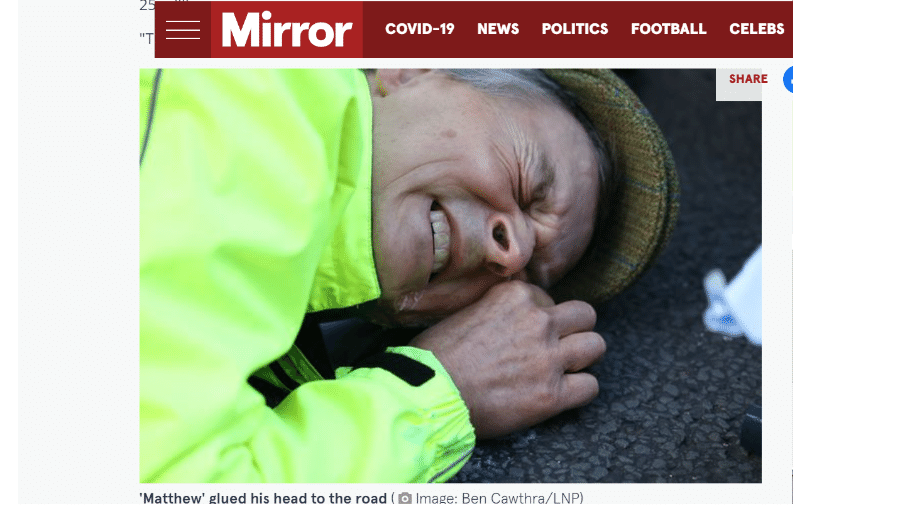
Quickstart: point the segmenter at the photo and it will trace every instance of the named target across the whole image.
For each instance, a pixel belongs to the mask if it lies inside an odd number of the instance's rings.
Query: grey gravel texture
[[[598,312],[597,331],[606,339],[608,350],[603,360],[589,370],[599,379],[600,395],[586,407],[566,412],[540,425],[496,441],[479,441],[471,459],[451,482],[761,482],[761,456],[749,454],[740,444],[741,421],[749,404],[761,401],[761,350],[742,339],[728,340],[705,329],[701,317],[707,303],[702,284],[703,277],[712,269],[721,268],[730,281],[761,241],[761,102],[715,102],[714,70],[678,70],[620,71],[660,125],[673,153],[681,181],[681,213],[669,245],[655,266],[633,286]]]

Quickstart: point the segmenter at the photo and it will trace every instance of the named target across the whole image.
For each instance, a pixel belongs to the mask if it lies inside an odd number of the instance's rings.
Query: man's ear
[[[378,69],[376,72],[376,82],[379,92],[385,96],[392,93],[417,77],[430,72],[428,69]]]

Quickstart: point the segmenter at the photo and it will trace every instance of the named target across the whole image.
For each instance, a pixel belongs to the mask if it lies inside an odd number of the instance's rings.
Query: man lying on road
[[[598,393],[597,378],[584,370],[605,353],[591,304],[602,302],[629,285],[661,251],[675,218],[677,185],[671,156],[653,120],[627,87],[608,70],[464,70],[171,70],[141,71],[140,205],[141,209],[140,463],[141,481],[398,482],[446,481],[465,463],[477,438],[503,435],[591,401]],[[349,308],[374,319],[405,325],[433,324],[406,346],[389,348],[349,368],[331,366],[316,323],[336,308]]]

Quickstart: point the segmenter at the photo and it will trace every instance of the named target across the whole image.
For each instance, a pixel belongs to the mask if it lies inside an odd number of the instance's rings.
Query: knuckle
[[[582,315],[586,322],[589,321],[591,326],[595,326],[597,317],[596,312],[593,306],[583,301],[572,301],[574,305],[573,310],[578,312],[579,315]]]
[[[599,355],[605,354],[607,348],[605,340],[601,335],[595,332],[592,332],[591,335],[595,338],[596,342],[596,346],[595,347],[598,351]]]
[[[585,373],[580,373],[575,389],[570,400],[573,404],[569,407],[577,407],[584,406],[588,404],[599,395],[600,391],[598,379],[593,375]]]
[[[558,389],[553,387],[549,384],[545,383],[535,391],[534,396],[535,401],[542,407],[547,408],[555,407],[557,405],[559,398],[559,394]]]
[[[581,303],[584,304],[586,313],[589,317],[592,326],[596,325],[597,316],[596,311],[593,306],[592,306],[586,302]]]
[[[531,328],[539,331],[543,331],[550,328],[553,324],[553,319],[549,312],[540,307],[531,307],[527,314],[527,325]]]
[[[529,291],[527,283],[515,280],[511,280],[494,285],[489,289],[488,294],[496,297],[507,298],[516,301],[524,299],[529,295]]]
[[[516,280],[512,280],[506,284],[511,294],[518,299],[525,299],[530,298],[532,293],[532,289],[530,285],[522,281]]]
[[[598,396],[600,391],[599,386],[599,382],[597,378],[591,375],[588,385],[589,391],[588,389],[588,394],[586,398],[585,404],[589,403],[590,401]]]

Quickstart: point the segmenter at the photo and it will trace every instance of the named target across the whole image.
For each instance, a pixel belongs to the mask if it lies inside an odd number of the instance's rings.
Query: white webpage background
[[[163,486],[138,484],[138,271],[137,70],[143,67],[238,67],[521,66],[522,60],[221,60],[154,60],[151,47],[136,35],[153,26],[136,1],[68,2],[54,0],[8,4],[6,17],[19,22],[2,33],[11,71],[6,96],[6,231],[18,244],[6,250],[11,297],[7,301],[10,342],[8,377],[17,424],[17,456],[7,493],[23,503],[137,503],[139,491],[178,492],[380,493],[402,489],[415,493],[436,493],[428,486],[330,485]],[[876,17],[854,26],[842,12],[796,1],[794,25],[801,97],[794,115],[793,97],[777,84],[763,88],[763,239],[767,248],[764,283],[765,334],[763,388],[767,404],[766,449],[762,484],[708,485],[451,485],[440,493],[582,491],[588,503],[789,502],[856,502],[896,496],[889,488],[897,465],[881,464],[879,454],[895,455],[893,416],[883,407],[892,404],[894,338],[887,318],[896,313],[893,225],[897,161],[885,155],[898,130],[882,118],[897,118],[897,98],[878,75],[866,72],[872,62],[865,45],[852,44],[854,37],[875,37],[874,47],[889,47],[887,22]],[[528,61],[532,67],[757,68],[779,77],[794,61],[781,59],[556,59]],[[840,26],[840,38],[824,30]]]

